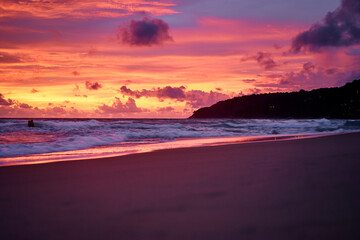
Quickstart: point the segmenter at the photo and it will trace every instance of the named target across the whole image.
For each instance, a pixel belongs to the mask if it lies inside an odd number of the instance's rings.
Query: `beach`
[[[217,146],[172,149],[108,158],[17,166],[0,167],[0,239],[194,239],[360,239],[360,149],[360,133],[348,133],[314,138],[233,144]]]

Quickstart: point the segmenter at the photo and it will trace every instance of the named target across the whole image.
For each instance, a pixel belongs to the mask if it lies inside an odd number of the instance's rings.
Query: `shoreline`
[[[180,138],[174,141],[147,144],[141,145],[141,144],[130,147],[122,146],[100,146],[86,149],[82,149],[70,151],[64,151],[47,153],[33,154],[21,156],[5,157],[0,158],[1,163],[0,167],[40,164],[45,164],[57,162],[72,161],[82,161],[92,159],[97,159],[110,158],[130,155],[157,151],[161,150],[182,149],[187,148],[206,147],[237,144],[244,144],[258,142],[280,141],[284,141],[309,138],[326,137],[326,136],[346,134],[351,132],[342,132],[340,133],[315,133],[293,134],[266,135],[250,136],[239,136],[217,137]],[[4,162],[9,161],[9,164]]]
[[[0,239],[167,239],[171,240],[190,239],[315,239],[359,239],[360,235],[358,228],[360,220],[360,160],[360,133],[350,133],[317,138],[309,138],[290,141],[277,141],[165,150],[110,158],[82,161],[68,161],[45,164],[0,167]]]

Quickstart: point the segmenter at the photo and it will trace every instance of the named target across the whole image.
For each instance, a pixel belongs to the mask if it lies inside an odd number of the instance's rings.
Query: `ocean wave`
[[[360,120],[354,120],[304,119],[208,119],[204,120],[186,119],[133,119],[129,120],[125,119],[62,119],[40,119],[34,120],[36,128],[28,128],[26,119],[0,119],[0,131],[4,137],[0,137],[0,157],[74,150],[83,149],[104,145],[118,143],[128,143],[135,144],[143,142],[172,141],[181,138],[215,137],[236,136],[253,136],[277,134],[294,134],[339,132],[360,131]],[[7,140],[6,136],[15,135],[13,134],[28,138],[22,141]],[[41,136],[51,136],[51,141],[38,141]],[[31,135],[36,136],[37,141],[31,141]]]
[[[124,136],[117,134],[110,134],[112,135],[92,136],[74,136],[63,138],[65,137],[59,137],[54,141],[27,143],[17,144],[19,143],[9,144],[0,144],[0,156],[5,157],[24,155],[32,154],[45,153],[65,151],[76,150],[84,149],[96,146],[122,142],[126,139]]]

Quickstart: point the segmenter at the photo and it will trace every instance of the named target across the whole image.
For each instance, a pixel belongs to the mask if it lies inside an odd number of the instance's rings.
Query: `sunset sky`
[[[258,93],[297,91],[301,89],[310,90],[315,88],[340,86],[360,77],[360,0],[354,0],[193,0],[109,0],[105,1],[85,0],[0,0],[0,117],[114,117],[181,118],[190,116],[194,110],[232,97]]]

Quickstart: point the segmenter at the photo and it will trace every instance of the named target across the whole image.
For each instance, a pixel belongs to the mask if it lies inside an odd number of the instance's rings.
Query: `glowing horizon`
[[[358,35],[352,33],[349,29],[359,30],[360,13],[356,10],[360,3],[353,0],[329,0],[293,2],[277,0],[270,5],[264,0],[253,2],[249,0],[238,1],[230,0],[225,2],[218,0],[207,1],[173,0],[148,1],[144,0],[121,1],[67,0],[37,1],[33,0],[17,1],[4,0],[0,5],[0,100],[0,117],[72,117],[179,118],[188,117],[195,110],[232,97],[256,93],[310,90],[315,88],[339,86],[360,76],[359,66],[360,52]],[[340,37],[328,39],[341,30]],[[330,18],[338,24],[332,25],[326,21]]]

